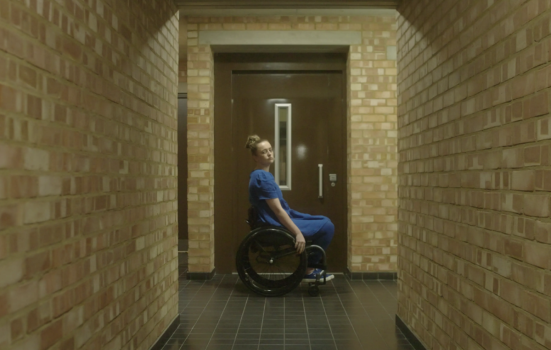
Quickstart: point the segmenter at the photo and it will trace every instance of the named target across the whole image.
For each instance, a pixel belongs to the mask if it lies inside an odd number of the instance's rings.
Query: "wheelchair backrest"
[[[264,223],[258,219],[258,210],[255,206],[251,206],[248,210],[248,217],[247,221],[246,221],[252,231],[256,228],[263,226],[269,226],[268,224]]]
[[[256,229],[256,223],[258,220],[258,215],[256,207],[252,206],[248,208],[248,217],[247,221],[246,221],[252,231],[255,227]]]

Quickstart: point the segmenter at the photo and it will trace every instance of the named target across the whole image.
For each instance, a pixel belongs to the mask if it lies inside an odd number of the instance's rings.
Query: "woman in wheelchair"
[[[256,208],[258,220],[266,225],[285,227],[294,237],[294,246],[297,256],[304,253],[306,246],[306,240],[324,249],[312,249],[307,258],[307,264],[302,281],[309,282],[319,281],[319,276],[324,275],[326,281],[334,278],[334,276],[314,267],[320,263],[334,235],[334,226],[330,219],[324,216],[304,214],[291,209],[283,197],[282,193],[273,176],[269,171],[271,165],[274,161],[274,155],[271,144],[267,140],[261,139],[256,134],[248,137],[246,148],[250,149],[256,167],[250,175],[249,190],[249,200],[252,206]]]

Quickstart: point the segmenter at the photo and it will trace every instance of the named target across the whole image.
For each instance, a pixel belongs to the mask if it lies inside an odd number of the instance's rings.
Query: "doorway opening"
[[[347,53],[272,53],[268,54],[250,53],[217,53],[215,57],[215,171],[214,208],[215,214],[215,265],[217,273],[231,273],[235,271],[235,253],[242,239],[250,231],[245,221],[247,214],[249,173],[255,168],[250,155],[244,147],[247,135],[256,134],[279,146],[276,150],[276,162],[280,162],[278,178],[285,198],[293,209],[305,213],[328,216],[336,226],[335,236],[327,252],[329,271],[343,273],[347,266],[347,180],[346,67]]]

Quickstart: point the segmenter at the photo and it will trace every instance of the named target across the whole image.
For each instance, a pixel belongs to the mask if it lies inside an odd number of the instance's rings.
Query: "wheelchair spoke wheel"
[[[241,244],[237,252],[236,265],[239,276],[243,283],[254,292],[266,296],[280,296],[296,288],[302,280],[307,262],[306,252],[297,255],[294,245],[294,237],[288,232],[276,227],[264,227],[252,231]]]

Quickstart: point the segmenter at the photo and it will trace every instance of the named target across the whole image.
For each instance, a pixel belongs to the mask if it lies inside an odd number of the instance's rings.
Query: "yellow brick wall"
[[[399,9],[398,38],[399,219],[399,297],[398,314],[426,345],[427,349],[551,349],[551,222],[550,218],[551,156],[549,101],[551,69],[549,63],[551,5],[549,1],[512,1],[411,0],[403,2]]]
[[[0,5],[0,349],[42,349],[148,349],[177,316],[177,272],[176,136],[178,13],[171,1],[41,1],[1,0]]]
[[[316,31],[325,30],[359,31],[362,35],[362,44],[350,47],[347,76],[348,82],[348,106],[347,110],[348,144],[348,212],[349,240],[348,263],[349,269],[354,272],[371,271],[397,271],[397,133],[396,60],[387,57],[387,47],[396,45],[396,17],[392,16],[272,16],[268,17],[190,17],[186,19],[188,39],[188,96],[189,100],[188,141],[189,169],[188,179],[189,225],[189,272],[210,272],[214,268],[213,215],[214,163],[213,150],[216,145],[213,139],[213,57],[209,46],[199,44],[198,38],[201,31],[218,30],[263,30],[267,31],[294,30]]]

